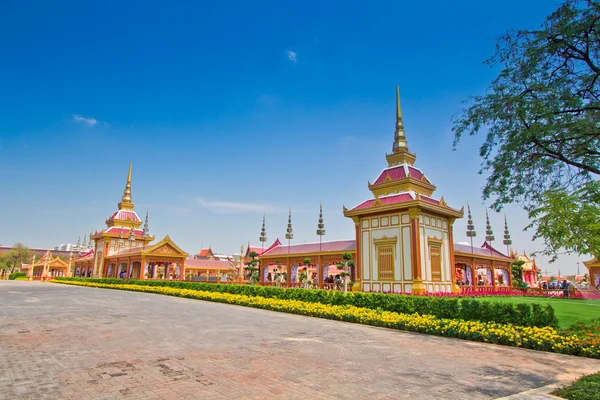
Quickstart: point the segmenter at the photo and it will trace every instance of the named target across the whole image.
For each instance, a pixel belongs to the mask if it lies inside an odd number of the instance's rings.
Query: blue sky
[[[262,215],[266,211],[268,240],[284,236],[288,210],[291,206],[296,243],[315,241],[319,200],[323,201],[328,240],[353,238],[353,224],[342,216],[342,205],[350,207],[371,196],[367,186],[386,165],[385,156],[393,142],[395,84],[400,86],[409,146],[418,156],[416,165],[439,187],[434,194],[458,208],[470,201],[481,241],[484,234],[485,206],[479,193],[485,179],[478,174],[480,137],[467,138],[453,151],[450,119],[468,96],[482,93],[497,71],[481,63],[494,52],[495,38],[508,29],[536,27],[559,3],[551,0],[484,2],[479,1],[379,2],[204,2],[0,2],[0,245],[21,241],[34,248],[75,241],[79,235],[101,229],[122,195],[129,161],[133,161],[133,199],[140,214],[149,208],[151,232],[159,238],[168,233],[188,253],[210,245],[218,252],[235,252],[250,240],[257,245]],[[513,205],[506,210],[516,249],[532,252],[540,248],[522,230],[527,223],[525,214]],[[575,272],[577,257],[563,257],[547,269]],[[497,239],[502,237],[503,214],[490,215]],[[464,241],[465,219],[455,224],[455,241]]]

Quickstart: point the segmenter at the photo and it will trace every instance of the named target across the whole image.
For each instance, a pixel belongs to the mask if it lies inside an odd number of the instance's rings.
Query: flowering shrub
[[[474,297],[504,296],[507,297],[525,297],[548,298],[564,298],[564,293],[562,289],[556,289],[548,291],[542,291],[534,290],[522,291],[514,290],[508,291],[489,288],[490,289],[474,291],[468,290],[460,293],[448,292],[427,292],[422,294],[406,293],[402,293],[407,295],[420,296],[445,297],[455,298]],[[578,291],[570,291],[567,299],[600,299],[600,294],[591,292]],[[399,293],[383,292],[387,294],[397,294]],[[381,292],[372,292],[376,294]]]
[[[89,280],[58,279],[53,282],[85,286],[153,293],[233,304],[269,310],[370,325],[409,331],[490,343],[596,358],[600,358],[600,344],[582,340],[575,334],[562,333],[551,327],[525,327],[489,322],[468,321],[457,319],[439,318],[429,315],[399,313],[349,305],[335,305],[286,299],[281,299],[197,290],[154,285],[124,284],[110,284]]]
[[[289,300],[295,300],[332,305],[350,305],[358,307],[408,314],[418,313],[424,315],[430,315],[441,318],[459,319],[474,321],[503,323],[524,326],[558,326],[558,321],[551,305],[547,305],[543,307],[536,304],[520,304],[491,302],[457,297],[451,298],[435,296],[418,296],[402,294],[395,295],[379,293],[353,292],[345,294],[339,291],[272,287],[245,285],[214,284],[197,282],[125,280],[120,279],[54,278],[63,281],[85,281],[109,284],[124,284],[150,286],[157,286],[199,290],[203,291],[246,295]]]

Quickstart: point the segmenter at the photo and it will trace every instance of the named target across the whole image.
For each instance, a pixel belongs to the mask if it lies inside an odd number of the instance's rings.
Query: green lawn
[[[501,302],[526,303],[530,303],[534,302],[542,305],[549,304],[554,308],[557,317],[561,328],[567,328],[573,323],[581,320],[585,323],[589,323],[593,319],[600,319],[600,300],[566,300],[559,298],[542,298],[530,297],[492,296],[480,298],[485,300]]]

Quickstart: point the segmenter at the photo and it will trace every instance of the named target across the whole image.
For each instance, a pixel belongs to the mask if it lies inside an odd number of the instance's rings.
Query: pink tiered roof
[[[407,202],[411,201],[415,199],[413,194],[408,192],[403,193],[379,197],[381,204],[384,205],[398,204]],[[351,210],[366,209],[372,207],[376,200],[374,199],[369,199],[358,205]]]
[[[401,164],[401,165],[390,167],[383,170],[375,181],[374,185],[382,184],[386,182],[387,175],[393,181],[404,179],[408,176],[417,180],[421,180],[424,175],[418,168],[405,164]],[[430,183],[428,179],[425,176],[426,183]]]
[[[321,252],[337,252],[352,251],[356,249],[356,245],[355,240],[341,240],[337,241],[322,242],[321,245],[318,242],[314,243],[301,244],[289,245],[289,254],[307,254],[319,252],[319,248],[321,247]],[[284,244],[271,248],[262,255],[266,256],[281,255],[283,256],[288,254],[288,246]]]
[[[118,210],[109,217],[109,220],[125,221],[140,222],[142,221],[140,219],[134,211],[124,210]]]
[[[405,203],[411,201],[416,200],[416,194],[413,192],[404,192],[385,196],[380,196],[379,199],[382,206]],[[353,210],[367,209],[372,207],[376,200],[377,199],[370,199],[361,203],[355,207],[350,210]],[[421,194],[420,193],[419,198],[424,201],[433,204],[440,205],[441,201]]]
[[[124,228],[113,226],[115,227],[108,228],[104,230],[104,233],[106,234],[119,235],[122,231],[125,238],[129,235],[130,228]],[[135,229],[134,232],[134,236],[141,237],[143,234],[143,230],[139,229]]]

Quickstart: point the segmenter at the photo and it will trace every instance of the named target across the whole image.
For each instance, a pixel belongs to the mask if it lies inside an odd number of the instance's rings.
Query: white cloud
[[[263,213],[269,211],[273,211],[276,207],[264,204],[256,204],[239,202],[221,201],[209,201],[199,198],[196,200],[200,205],[210,210],[215,213],[220,214],[247,213]]]
[[[78,114],[73,114],[73,119],[74,121],[83,123],[89,126],[94,126],[98,124],[99,122],[96,118],[92,117],[85,117]]]
[[[289,60],[292,61],[293,64],[295,64],[298,62],[297,57],[297,53],[293,51],[290,50],[286,50],[285,52]]]

